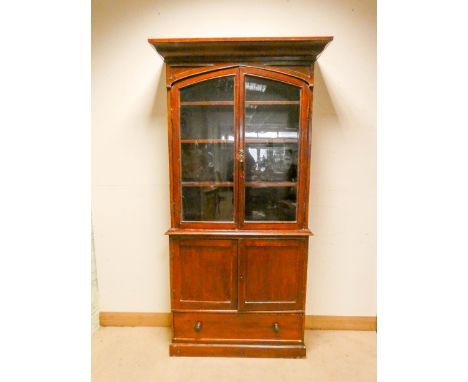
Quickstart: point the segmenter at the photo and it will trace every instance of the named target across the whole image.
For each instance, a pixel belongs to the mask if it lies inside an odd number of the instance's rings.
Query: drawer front
[[[173,334],[174,342],[195,341],[199,342],[220,343],[224,343],[249,342],[253,343],[272,342],[286,342],[303,343],[303,328],[304,318],[303,314],[297,313],[222,313],[174,312],[173,321]]]

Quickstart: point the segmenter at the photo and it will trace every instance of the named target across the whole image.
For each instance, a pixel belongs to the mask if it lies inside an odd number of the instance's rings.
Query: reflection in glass
[[[233,187],[214,187],[182,187],[182,212],[184,221],[233,221]]]
[[[296,187],[246,187],[245,200],[245,220],[250,221],[296,221]]]
[[[297,169],[298,147],[298,143],[276,144],[269,143],[267,144],[247,144],[246,149],[245,168],[247,181],[277,182],[282,181],[296,182],[297,178]]]
[[[299,105],[246,105],[245,110],[245,137],[248,138],[298,138],[299,124]]]
[[[224,77],[208,80],[192,85],[185,87],[180,90],[180,96],[181,102],[208,101],[234,101],[234,79],[233,75],[228,77]]]
[[[271,100],[278,101],[282,100],[287,101],[299,101],[300,97],[300,88],[280,82],[252,76],[246,76],[245,85],[246,101],[260,101]]]
[[[180,120],[181,132],[181,139],[220,139],[233,141],[234,139],[233,125],[234,121],[233,106],[208,106],[181,106]]]
[[[211,143],[207,144],[191,143],[183,143],[181,146],[182,156],[181,154],[182,181],[232,181],[233,177],[233,160],[234,156],[232,143]]]

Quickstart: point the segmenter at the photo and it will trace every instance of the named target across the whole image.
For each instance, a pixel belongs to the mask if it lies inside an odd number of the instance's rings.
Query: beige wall
[[[101,311],[165,312],[170,310],[169,288],[168,238],[162,234],[169,226],[169,201],[166,98],[162,60],[146,41],[148,37],[310,36],[319,35],[332,35],[336,38],[319,59],[316,71],[311,180],[310,227],[315,234],[310,244],[307,301],[307,313],[321,315],[376,315],[376,6],[374,0],[331,0],[207,1],[93,0],[92,21],[92,145],[93,220]]]

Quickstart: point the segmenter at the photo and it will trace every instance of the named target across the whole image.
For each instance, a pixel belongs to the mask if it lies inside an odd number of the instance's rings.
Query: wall
[[[147,42],[147,37],[195,37],[304,36],[334,35],[335,39],[319,59],[316,69],[316,82],[314,100],[310,218],[310,227],[315,234],[310,243],[307,300],[307,314],[322,315],[376,315],[376,3],[372,0],[331,0],[207,1],[93,0],[92,9],[92,209],[101,311],[167,312],[170,308],[169,288],[168,238],[162,234],[169,226],[169,200],[166,98],[162,60]]]

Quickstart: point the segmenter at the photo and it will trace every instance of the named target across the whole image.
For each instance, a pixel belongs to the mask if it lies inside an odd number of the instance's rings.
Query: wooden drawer
[[[191,312],[174,312],[173,321],[173,334],[174,342],[182,342],[191,341],[213,343],[265,343],[277,342],[286,343],[290,342],[295,343],[303,343],[303,326],[304,318],[303,314],[297,313],[213,313]]]

